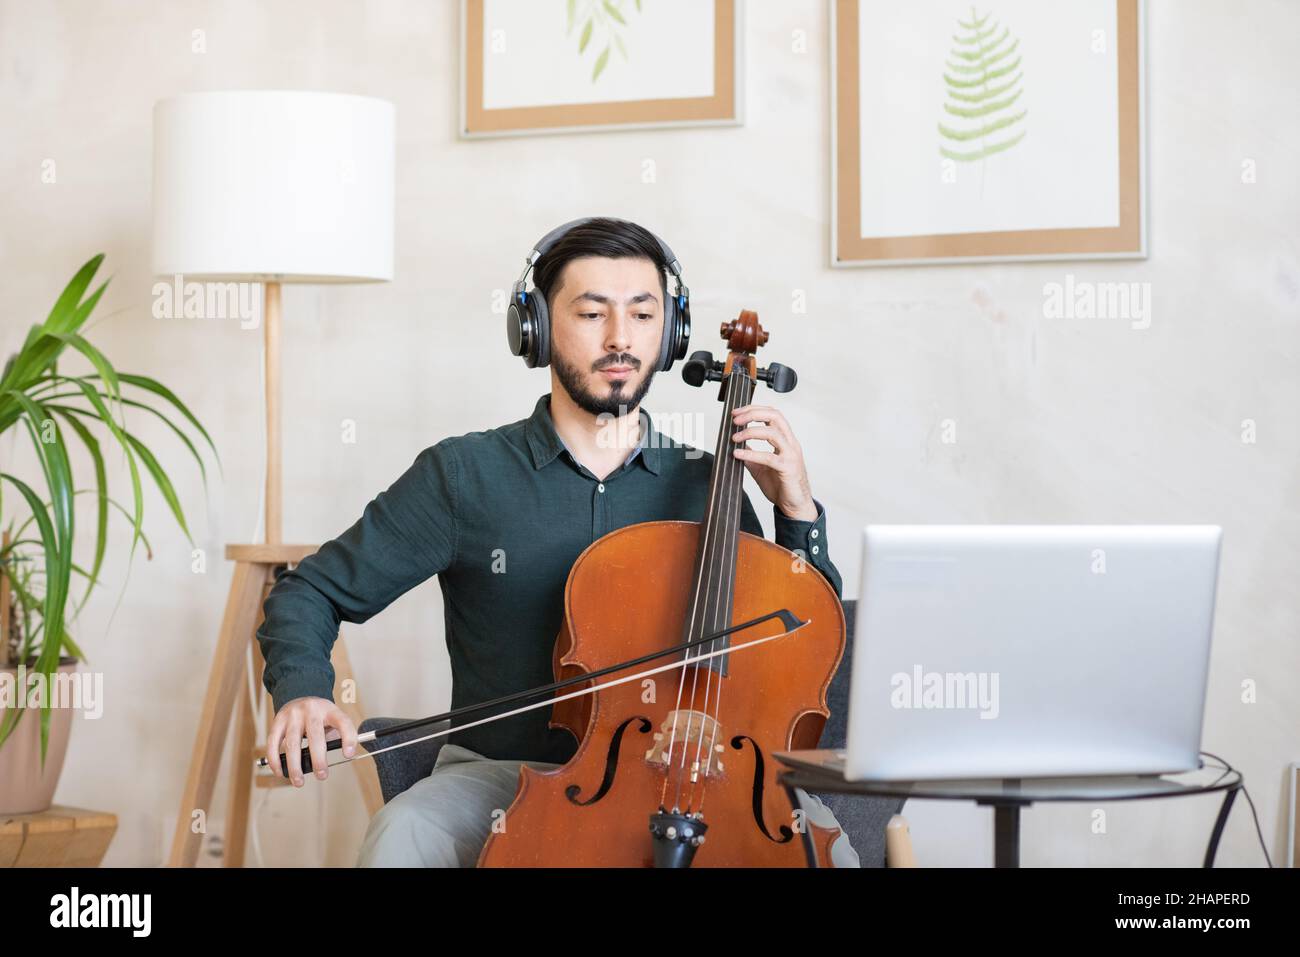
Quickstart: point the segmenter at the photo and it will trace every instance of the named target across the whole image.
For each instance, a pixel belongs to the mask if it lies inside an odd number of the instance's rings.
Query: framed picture
[[[741,18],[741,0],[461,0],[462,57],[460,134],[463,138],[544,133],[708,125],[738,125],[743,122]]]
[[[1067,4],[1025,0],[936,0],[922,4],[885,0],[831,0],[832,171],[831,266],[868,266],[985,261],[1146,258],[1143,11],[1141,0],[1074,0]]]

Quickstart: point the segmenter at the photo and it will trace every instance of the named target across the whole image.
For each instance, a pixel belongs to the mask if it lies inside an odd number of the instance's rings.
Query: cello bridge
[[[702,776],[722,774],[723,766],[721,758],[725,736],[719,721],[699,711],[682,709],[670,712],[657,732],[653,736],[654,743],[647,751],[645,756],[648,763],[668,767],[673,759],[670,750],[676,753],[680,747],[690,769],[690,781],[695,782]]]

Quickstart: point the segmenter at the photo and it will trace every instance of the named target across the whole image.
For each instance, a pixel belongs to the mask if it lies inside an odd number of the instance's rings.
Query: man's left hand
[[[764,423],[742,428],[732,436],[736,457],[741,460],[768,500],[774,504],[788,517],[795,520],[812,521],[817,518],[817,509],[813,499],[801,448],[795,438],[788,422],[780,411],[772,407],[750,404],[733,410],[733,426],[741,427],[754,422]],[[743,443],[752,439],[761,439],[770,444],[774,451],[763,451],[749,448]]]

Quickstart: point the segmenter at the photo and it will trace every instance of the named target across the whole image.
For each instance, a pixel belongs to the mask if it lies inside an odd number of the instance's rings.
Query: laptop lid
[[[845,769],[847,779],[907,780],[1175,772],[1198,767],[1221,534],[1219,526],[870,525],[864,530],[861,590],[857,608]]]

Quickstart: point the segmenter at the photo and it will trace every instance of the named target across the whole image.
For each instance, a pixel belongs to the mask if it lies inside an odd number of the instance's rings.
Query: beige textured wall
[[[851,598],[857,594],[858,530],[865,522],[1221,522],[1226,535],[1204,745],[1245,770],[1272,854],[1282,855],[1284,764],[1300,759],[1296,574],[1300,561],[1300,390],[1295,373],[1300,332],[1300,134],[1293,119],[1300,6],[1279,0],[1152,0],[1147,23],[1151,256],[1147,261],[840,270],[828,269],[828,13],[822,0],[754,0],[748,5],[745,127],[460,142],[456,139],[458,14],[453,2],[40,2],[0,0],[0,257],[6,277],[0,348],[12,352],[79,263],[101,249],[113,278],[92,336],[119,367],[171,383],[213,431],[226,463],[205,504],[197,476],[152,421],[136,425],[165,450],[210,566],[192,574],[190,548],[152,491],[146,506],[155,557],[135,564],[119,608],[128,538],[116,522],[104,588],[74,632],[107,678],[107,716],[77,723],[59,801],[117,811],[122,824],[107,863],[148,866],[164,859],[229,577],[221,548],[254,535],[260,475],[259,335],[228,321],[158,320],[150,316],[150,121],[154,101],[181,92],[229,88],[307,88],[385,96],[398,106],[397,279],[388,285],[285,290],[286,540],[319,541],[337,534],[425,447],[442,437],[523,418],[550,380],[508,355],[492,296],[512,281],[530,244],[558,221],[599,212],[636,219],[668,238],[685,264],[697,315],[695,348],[718,349],[712,331],[740,307],[756,308],[773,334],[764,359],[794,366],[801,386],[781,400],[806,452],[814,491],[829,509],[831,546]],[[1093,835],[1088,806],[1036,807],[1025,816],[1025,864],[1196,864],[1217,802],[1201,800],[1111,805],[1106,836]],[[426,582],[365,627],[346,629],[364,695],[374,713],[415,715],[441,708],[449,694],[437,583]],[[365,822],[348,768],[325,785],[260,794],[259,843],[267,862],[351,864]],[[1146,331],[1115,320],[1045,319],[1042,286],[1069,273],[1081,280],[1151,283],[1154,319]],[[988,812],[967,806],[912,803],[908,810],[921,863],[984,865],[991,849]],[[1239,801],[1221,848],[1221,864],[1262,863],[1248,809]],[[715,413],[712,397],[687,388],[673,372],[650,392],[647,409]],[[957,445],[940,442],[942,419],[958,421]],[[340,442],[341,420],[356,420],[357,443]],[[1244,418],[1257,421],[1258,443],[1240,442]],[[1242,681],[1258,682],[1258,703],[1241,703]],[[808,31],[808,53],[791,52],[793,30]],[[1256,161],[1257,183],[1240,181],[1244,159]],[[191,52],[193,30],[205,30],[206,53]],[[797,289],[807,293],[807,315],[791,311]],[[54,160],[57,182],[41,182],[42,163]],[[656,182],[642,182],[645,160],[656,164]]]

